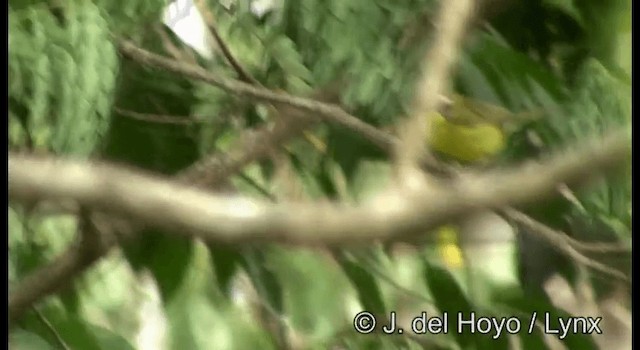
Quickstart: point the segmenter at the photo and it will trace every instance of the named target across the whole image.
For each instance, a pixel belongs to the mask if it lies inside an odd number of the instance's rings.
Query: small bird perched
[[[455,93],[440,112],[433,112],[429,115],[430,125],[430,131],[428,137],[430,147],[437,152],[460,162],[469,163],[485,162],[499,155],[506,147],[508,135],[512,133],[519,124],[538,118],[542,113],[532,112],[514,113],[502,107],[465,97]]]
[[[429,123],[428,143],[430,148],[440,154],[462,163],[471,164],[480,164],[489,162],[498,157],[506,149],[508,136],[515,131],[517,127],[526,122],[538,117],[541,113],[531,112],[514,113],[505,108],[476,100],[454,93],[450,98],[442,98],[444,106],[440,111],[432,112],[429,116]],[[464,259],[459,243],[459,225],[446,225],[436,229],[436,236],[440,258],[445,265],[453,269],[460,269],[464,264]]]
[[[451,225],[447,225],[437,228],[437,250],[441,260],[448,267],[452,269],[458,269],[464,267],[464,258],[458,242],[458,227]]]

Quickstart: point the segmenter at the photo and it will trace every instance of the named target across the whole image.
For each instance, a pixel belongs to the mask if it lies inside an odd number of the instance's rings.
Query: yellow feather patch
[[[462,268],[464,265],[464,260],[462,252],[457,243],[457,230],[454,226],[448,225],[440,227],[437,231],[438,246],[437,250],[441,260],[448,268],[455,269]]]
[[[462,125],[453,123],[449,121],[439,113],[434,113],[430,119],[431,121],[429,139],[430,147],[434,150],[462,162],[477,162],[489,159],[497,155],[503,151],[506,145],[505,137],[503,132],[499,126],[488,123],[480,123],[473,125]]]

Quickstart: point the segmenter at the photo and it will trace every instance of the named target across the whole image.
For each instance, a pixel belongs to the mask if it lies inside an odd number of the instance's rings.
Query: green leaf
[[[170,341],[174,348],[178,348],[199,349],[197,336],[194,325],[192,306],[196,301],[192,298],[175,298],[167,308],[167,318],[169,322],[169,327]],[[199,322],[210,321],[209,318],[203,319],[203,315],[199,315]],[[203,312],[207,311],[206,307],[211,307],[207,304]],[[203,307],[202,305],[198,305],[199,307]]]
[[[357,103],[363,105],[367,105],[374,101],[384,87],[383,85],[384,81],[384,77],[379,73],[375,69],[369,75],[365,76],[358,86],[357,97]]]
[[[327,157],[323,157],[322,161],[322,165],[317,173],[318,182],[322,189],[326,197],[332,199],[338,199],[338,190],[334,180],[333,174],[331,173],[330,164],[330,159]]]
[[[360,163],[367,159],[379,159],[383,157],[383,153],[375,146],[361,137],[349,131],[332,127],[327,138],[327,152],[342,169],[349,183],[353,181]]]
[[[52,350],[57,349],[50,344],[45,340],[36,334],[31,332],[20,329],[14,329],[9,332],[9,346],[11,349],[30,350]]]
[[[494,302],[498,305],[506,306],[510,310],[520,312],[523,319],[531,318],[535,311],[537,320],[545,323],[545,314],[548,315],[550,329],[559,329],[558,318],[568,319],[571,315],[555,307],[547,301],[541,298],[533,298],[529,296],[525,296],[515,291],[506,291],[495,295]],[[592,336],[587,334],[573,333],[569,332],[562,342],[569,349],[596,349],[598,348]],[[529,336],[521,336],[525,340],[532,346],[541,342],[536,337],[530,338],[526,338]]]
[[[285,76],[291,76],[296,77],[304,81],[310,81],[312,77],[311,73],[304,64],[302,58],[297,50],[293,41],[289,38],[285,36],[278,36],[268,47],[275,60],[283,70]]]
[[[100,341],[92,329],[93,326],[84,319],[73,315],[64,315],[60,310],[49,307],[41,308],[40,310],[42,316],[49,325],[44,325],[43,320],[32,312],[26,315],[20,322],[23,328],[34,331],[42,337],[48,340],[52,344],[59,344],[58,337],[72,349],[106,349],[100,346]],[[52,335],[54,331],[58,336]]]
[[[243,257],[238,248],[239,247],[227,246],[220,244],[209,244],[208,248],[210,255],[211,262],[213,266],[218,285],[223,293],[229,298],[231,291],[231,283],[239,267],[241,267],[243,262]]]
[[[135,350],[135,348],[130,342],[120,335],[115,333],[108,329],[95,325],[89,325],[92,332],[96,337],[100,345],[100,348],[104,350],[118,349],[125,350]]]
[[[543,331],[536,327],[531,334],[525,333],[519,335],[522,345],[522,350],[531,350],[544,349],[548,347],[544,339],[544,335]]]
[[[382,293],[378,285],[378,282],[374,275],[362,264],[343,255],[338,258],[338,262],[355,289],[364,310],[380,315],[385,313],[387,309],[383,297]]]
[[[506,107],[515,111],[519,111],[523,108],[546,107],[550,103],[563,100],[566,95],[566,90],[561,81],[546,67],[530,58],[526,55],[507,46],[494,36],[482,33],[478,35],[466,56],[463,56],[462,69],[457,80],[460,89],[471,97],[479,98],[488,102],[502,104]],[[522,106],[522,99],[528,97],[533,103]]]
[[[12,247],[13,251],[12,253],[14,261],[16,261],[17,273],[18,277],[22,277],[37,268],[44,265],[47,261],[45,253],[48,250],[43,246],[35,242],[25,241]]]
[[[169,235],[157,230],[147,230],[141,233],[138,241],[129,243],[124,249],[125,254],[132,267],[136,270],[147,268],[151,271],[156,281],[161,292],[162,297],[165,302],[170,301],[181,285],[187,272],[193,253],[193,241],[172,235]]]
[[[548,6],[552,6],[556,7],[569,15],[577,22],[581,24],[583,21],[582,16],[576,5],[574,0],[543,0]]]
[[[363,201],[375,194],[378,189],[388,183],[391,173],[391,168],[387,162],[363,160],[364,161],[359,162],[355,171],[352,177],[350,188],[353,198],[358,201]]]
[[[476,313],[478,309],[473,307],[463,291],[449,271],[433,264],[425,260],[424,265],[424,274],[428,290],[431,292],[436,305],[440,311],[448,313],[449,326],[452,331],[458,329],[457,318],[458,313],[468,319],[472,313]],[[458,333],[454,331],[454,335],[462,347],[466,349],[475,345],[476,341],[474,334],[467,332]]]
[[[245,252],[244,266],[259,295],[264,298],[270,307],[278,313],[282,313],[284,305],[283,296],[283,292],[281,284],[263,252],[255,249],[250,250]]]

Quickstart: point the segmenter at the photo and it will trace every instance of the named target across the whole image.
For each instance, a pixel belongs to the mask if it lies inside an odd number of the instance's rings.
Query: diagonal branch
[[[178,179],[183,182],[195,185],[203,186],[216,184],[230,176],[235,174],[249,164],[267,157],[282,144],[298,135],[317,121],[306,112],[283,105],[277,110],[281,112],[281,118],[271,125],[266,125],[254,130],[244,131],[241,136],[229,149],[227,153],[220,152],[207,156],[193,164],[178,174]],[[324,89],[315,94],[321,98],[333,99],[333,92]]]
[[[486,208],[494,209],[536,201],[554,194],[558,183],[579,184],[596,174],[618,164],[630,154],[630,143],[627,133],[615,133],[590,144],[576,146],[571,150],[537,163],[525,164],[519,167],[480,174],[466,172],[456,179],[433,186],[421,188],[411,192],[392,191],[365,205],[292,203],[272,204],[241,197],[217,196],[164,179],[156,178],[107,165],[89,165],[77,162],[11,155],[9,161],[9,186],[10,198],[16,200],[51,199],[73,199],[84,205],[136,219],[145,224],[165,228],[191,237],[195,236],[208,241],[236,242],[275,241],[303,244],[333,245],[343,243],[362,243],[377,239],[388,240],[423,232],[464,215],[470,211]]]
[[[118,44],[120,52],[128,58],[143,64],[163,69],[193,79],[202,81],[218,87],[236,95],[281,105],[288,106],[316,114],[322,119],[344,127],[361,135],[373,143],[383,148],[388,148],[390,140],[374,127],[351,115],[338,106],[333,104],[324,103],[311,99],[299,97],[279,92],[274,92],[265,88],[251,85],[237,80],[221,77],[211,73],[201,67],[178,61],[152,53],[138,47],[130,41],[120,40]]]
[[[9,320],[15,320],[26,311],[32,303],[67,286],[72,279],[87,269],[111,249],[116,244],[115,240],[107,240],[91,220],[85,212],[80,218],[81,225],[78,229],[79,240],[55,260],[25,277],[16,288],[12,289],[9,298]]]
[[[400,201],[393,206],[386,200],[368,208],[307,206],[300,212],[296,206],[268,208],[248,200],[212,197],[198,192],[190,194],[197,200],[193,201],[176,193],[185,190],[172,184],[146,177],[141,178],[146,185],[130,181],[130,172],[115,169],[115,174],[103,171],[104,166],[93,167],[69,162],[53,163],[49,160],[12,155],[9,165],[9,185],[12,198],[47,197],[53,199],[75,199],[81,202],[94,201],[101,202],[101,195],[108,195],[103,204],[96,203],[103,209],[115,206],[117,211],[138,218],[146,216],[152,225],[158,216],[172,215],[162,225],[186,227],[182,234],[193,235],[212,240],[239,241],[258,239],[289,241],[303,243],[336,243],[362,240],[369,241],[374,238],[391,238],[397,229],[412,233],[425,231],[410,227],[437,226],[437,215],[464,215],[463,207],[480,205],[482,196],[469,203],[456,198],[455,192],[464,193],[464,189],[446,192],[454,195],[449,199],[439,194],[413,194],[420,206],[412,210],[417,218],[390,211],[407,198],[386,197]],[[43,297],[57,291],[115,246],[113,240],[96,246],[95,241],[85,239],[52,262],[27,277],[13,290],[9,300],[10,319],[15,320],[27,307]],[[523,197],[534,200],[536,188],[552,188],[554,184],[582,178],[596,170],[614,164],[629,152],[629,143],[626,137],[613,136],[603,143],[604,147],[575,151],[529,168],[523,167],[519,172],[502,174],[503,179],[523,177],[507,187],[519,192],[520,182],[529,178],[539,180],[538,184]],[[495,183],[506,183],[497,176],[492,180],[476,179],[474,188],[489,189]],[[422,202],[430,196],[450,205],[442,208]],[[277,227],[270,229],[269,224],[290,226],[278,236],[271,234]],[[551,232],[554,230],[532,220],[536,228],[533,232]],[[148,196],[136,197],[147,184],[155,192]],[[253,227],[232,221],[242,219],[243,210]],[[523,214],[507,208],[502,212],[513,218]],[[540,236],[554,243],[558,233]],[[457,178],[466,178],[468,184],[470,174],[458,174]],[[423,209],[437,214],[420,216]],[[399,207],[409,210],[413,204],[406,204]],[[546,174],[545,179],[540,182],[539,174]],[[261,220],[251,215],[264,214]],[[90,197],[83,196],[82,185],[85,190]],[[225,213],[232,220],[225,223]],[[187,206],[181,212],[182,202]],[[594,269],[607,270],[607,266]],[[296,212],[295,217],[285,218]],[[452,203],[460,208],[451,208]],[[499,202],[499,196],[492,201]],[[263,217],[269,213],[274,216]],[[493,202],[485,199],[486,204]],[[124,174],[124,179],[117,174]]]
[[[528,216],[513,209],[505,209],[500,211],[510,219],[522,225],[539,236],[551,243],[553,247],[559,250],[571,258],[576,262],[592,269],[627,282],[631,280],[622,272],[585,256],[578,251],[572,242],[579,242],[574,240],[569,241],[570,237],[563,233],[554,230],[536,221]]]
[[[244,68],[231,52],[231,51],[220,35],[215,25],[215,21],[213,15],[207,6],[205,1],[201,0],[195,0],[195,4],[198,10],[202,15],[210,33],[216,42],[224,57],[236,72],[240,80],[253,85],[260,85],[258,81],[249,73]]]
[[[317,101],[319,100],[294,96],[283,93],[277,93],[265,88],[218,76],[210,73],[201,67],[182,62],[158,55],[138,47],[130,41],[120,40],[119,45],[120,52],[134,61],[166,70],[217,86],[231,93],[273,103],[282,116],[286,116],[286,126],[280,125],[275,128],[264,127],[253,133],[245,135],[239,146],[233,147],[235,156],[215,155],[198,162],[181,174],[184,181],[197,181],[200,185],[213,183],[251,162],[268,153],[266,149],[257,148],[255,156],[249,154],[253,152],[240,151],[245,146],[252,149],[252,145],[277,145],[297,135],[313,123],[313,119],[318,118],[350,130],[368,140],[374,145],[391,154],[400,142],[396,137],[373,126],[348,113],[337,105]],[[422,160],[425,167],[441,173],[448,173],[450,167],[444,166],[433,158],[426,157]],[[335,92],[330,90],[334,87],[330,86],[317,93],[317,99],[331,101],[336,99]]]
[[[294,137],[313,122],[306,113],[284,106],[291,120],[287,123],[280,123],[274,127],[265,126],[256,131],[246,131],[243,138],[234,146],[229,154],[218,153],[195,164],[178,175],[178,180],[184,183],[192,185],[207,185],[216,184],[237,173],[249,163],[261,159],[269,154],[269,150]],[[17,319],[24,311],[26,307],[46,296],[56,292],[74,278],[86,270],[102,256],[106,255],[115,244],[105,245],[102,251],[89,254],[84,250],[92,251],[90,246],[82,244],[78,246],[74,245],[56,259],[28,275],[12,292],[10,300],[10,319]],[[136,221],[126,222],[114,222],[113,217],[104,229],[127,239],[140,225]],[[319,95],[326,95],[322,90]],[[96,215],[92,215],[92,219],[96,219]]]
[[[63,256],[35,273],[33,278],[30,276],[21,283],[21,285],[14,290],[19,292],[18,294],[30,293],[31,296],[26,298],[22,298],[18,295],[10,297],[10,309],[15,306],[20,299],[21,299],[23,303],[30,304],[51,293],[58,289],[55,287],[47,286],[46,283],[37,285],[29,282],[40,279],[50,282],[50,285],[59,285],[64,281],[69,281],[77,274],[86,268],[89,264],[85,263],[86,260],[77,257],[82,253],[74,246]],[[281,141],[275,140],[279,137],[283,137],[278,140],[284,140],[288,137],[295,136],[296,132],[283,130],[277,132],[273,129],[269,127],[264,127],[260,131],[249,134],[246,140],[238,147],[237,151],[234,151],[235,156],[216,156],[210,160],[216,170],[217,169],[224,168],[224,166],[228,166],[226,170],[215,172],[217,175],[212,176],[211,181],[214,182],[221,180],[237,171],[241,169],[246,162],[250,162],[253,159],[259,159],[260,155],[250,156],[247,154],[251,154],[253,149],[250,145],[260,145],[264,143],[263,141],[272,142],[276,144]],[[331,117],[324,116],[328,121],[336,123],[343,126],[351,124],[350,129],[359,132],[359,130],[369,130],[369,132],[375,136],[368,138],[366,133],[363,135],[371,140],[382,140],[382,142],[373,142],[384,149],[392,149],[397,142],[394,137],[387,134],[372,127],[362,129],[358,129],[358,122],[363,123],[356,118],[351,116],[345,112],[340,113]],[[257,239],[270,239],[286,241],[291,241],[303,243],[316,243],[326,238],[327,242],[331,243],[332,240],[336,242],[345,241],[358,240],[360,237],[356,235],[353,239],[349,238],[328,235],[327,237],[320,237],[320,239],[308,239],[304,236],[296,236],[295,233],[289,232],[285,232],[279,236],[270,235],[264,230],[261,237],[259,234],[254,237]],[[222,240],[241,241],[251,239],[251,233],[239,236],[225,237],[219,233],[221,232],[229,234],[229,227],[222,227],[220,232],[213,224],[205,227],[211,229],[211,232],[205,230],[202,234],[205,239],[209,238],[215,240]],[[196,166],[183,174],[182,180],[188,182],[193,179],[197,180],[200,179],[201,175],[209,172],[210,168]],[[186,65],[187,68],[195,69],[195,79],[199,78],[204,70],[196,66],[192,66]],[[125,193],[123,197],[124,201],[128,203],[125,207],[128,208],[136,203],[140,203],[139,198],[135,199],[131,202],[127,202],[126,198],[128,194]],[[294,107],[302,110],[311,111],[306,104],[298,105],[295,104],[286,106]],[[44,288],[44,291],[36,292],[38,293],[28,292],[31,290],[29,286],[36,288]],[[46,272],[53,272],[53,276],[58,276],[57,279],[46,278],[49,274]],[[201,233],[195,232],[184,232],[185,234],[198,236]],[[378,229],[373,235],[387,232],[389,231]],[[233,214],[232,216],[236,218],[237,212],[233,211],[226,211],[227,214]],[[321,106],[333,108],[339,108],[329,104],[320,104]],[[180,67],[184,67],[184,65],[176,61],[169,60],[167,61],[175,63]],[[253,205],[254,203],[250,201],[240,201],[241,203]],[[449,168],[445,166],[444,171],[446,173],[452,173]],[[353,228],[352,224],[351,228],[346,227],[343,233],[348,234],[348,230]],[[102,256],[106,253],[109,246],[105,246],[105,250],[101,252]],[[340,121],[340,118],[346,115],[347,117],[347,121]],[[45,178],[45,182],[39,184],[45,187],[48,180]],[[203,76],[211,78],[211,76],[205,71]],[[115,210],[119,212],[129,213],[127,210]],[[237,92],[231,91],[242,96],[243,91]],[[309,101],[314,104],[316,101],[301,99],[303,101]],[[295,210],[295,205],[293,208],[287,206],[288,210]],[[154,56],[161,59],[168,60],[160,56],[156,55]],[[134,210],[133,218],[136,218],[137,212]],[[141,188],[138,188],[137,191],[131,192],[135,194],[139,192]],[[11,312],[12,319],[14,319],[15,312]],[[97,260],[99,258],[100,254],[97,255],[93,261]],[[178,221],[186,218],[178,216]],[[595,164],[599,164],[602,165],[604,163],[596,161]],[[142,51],[143,53],[147,53],[153,56],[154,55],[143,50]],[[610,159],[611,163],[615,163],[615,159]],[[279,99],[284,94],[277,94]],[[628,148],[624,148],[623,153],[628,151]],[[268,95],[266,99],[264,95],[262,97],[266,100],[268,100]],[[173,208],[173,207],[170,203],[168,207]],[[411,226],[411,221],[406,225]],[[623,147],[619,143],[617,147]],[[329,209],[333,208],[335,213],[335,207],[330,207]],[[182,224],[178,222],[178,226],[182,226]],[[615,151],[611,154],[617,154]],[[175,217],[169,220],[177,219]],[[228,80],[231,81],[233,86],[233,80]],[[222,79],[223,81],[227,81],[226,79]],[[215,161],[215,159],[219,159],[219,161]],[[61,171],[65,169],[57,169]],[[96,179],[100,179],[99,175]],[[370,240],[370,237],[365,238]],[[309,114],[302,114],[307,116]],[[13,165],[18,164],[14,162]],[[214,209],[220,209],[215,207],[214,207]],[[385,210],[383,209],[377,208],[380,210]],[[244,154],[242,150],[246,152]],[[121,194],[123,192],[117,192]],[[239,229],[237,226],[235,229]],[[386,237],[384,234],[382,237]],[[193,74],[191,77],[194,78]],[[259,96],[255,98],[260,98]],[[349,118],[354,118],[350,120]],[[93,173],[95,175],[99,174]],[[286,213],[288,214],[292,211]],[[293,237],[293,239],[288,238]]]

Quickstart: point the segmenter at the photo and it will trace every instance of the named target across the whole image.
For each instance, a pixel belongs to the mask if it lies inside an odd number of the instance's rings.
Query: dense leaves
[[[515,285],[478,275],[471,265],[452,271],[433,253],[436,242],[425,232],[424,247],[385,246],[385,250],[307,249],[261,244],[232,245],[188,240],[175,232],[146,229],[123,241],[122,249],[70,284],[60,294],[42,301],[11,326],[10,345],[22,349],[131,349],[135,348],[234,349],[326,348],[373,349],[508,349],[513,338],[470,333],[416,336],[358,335],[353,328],[353,316],[363,309],[386,319],[396,310],[402,323],[426,310],[449,313],[451,329],[458,314],[526,319],[535,313],[568,318],[569,313],[553,305],[543,283],[557,271],[576,284],[587,282],[599,301],[628,286],[577,265],[555,247],[518,227],[517,257],[504,259],[488,254],[484,260],[510,261],[512,266],[496,266],[495,275],[519,271],[519,282]],[[228,151],[250,129],[274,124],[281,117],[274,106],[239,97],[221,89],[118,56],[113,38],[126,37],[149,51],[199,64],[212,74],[240,79],[209,34],[202,41],[214,49],[212,57],[202,57],[162,23],[165,0],[108,1],[10,1],[9,6],[9,149],[113,161],[165,175],[176,175],[205,155]],[[455,92],[518,112],[536,111],[541,118],[510,124],[507,150],[487,166],[505,166],[562,149],[573,142],[620,126],[630,127],[630,0],[487,1],[470,27],[451,82]],[[324,0],[283,1],[259,17],[252,10],[258,1],[210,1],[206,1],[207,17],[238,62],[262,87],[303,96],[330,86],[345,110],[386,131],[405,116],[425,52],[433,41],[438,2],[429,0]],[[385,154],[357,134],[332,125],[319,125],[214,188],[270,200],[339,200],[360,203],[385,186],[393,172]],[[580,240],[631,245],[631,182],[628,169],[553,200],[520,209],[547,225]],[[9,279],[10,287],[75,243],[78,225],[74,214],[42,213],[37,207],[12,205],[9,210]],[[631,254],[593,252],[588,257],[629,274]],[[543,349],[549,345],[539,326],[516,336],[523,349]],[[570,349],[596,349],[595,337],[575,333],[562,341]],[[146,332],[163,345],[144,345]],[[184,15],[194,11],[193,4],[179,2]],[[478,282],[487,291],[491,298],[478,298]]]
[[[50,10],[45,3],[15,10],[10,8],[10,44],[9,72],[10,78],[9,91],[11,106],[9,113],[15,127],[22,125],[22,129],[14,129],[9,142],[14,146],[50,150],[59,153],[87,156],[93,152],[108,128],[110,120],[110,112],[118,65],[115,49],[109,37],[108,26],[97,6],[90,2],[80,1],[71,1],[55,11]]]

